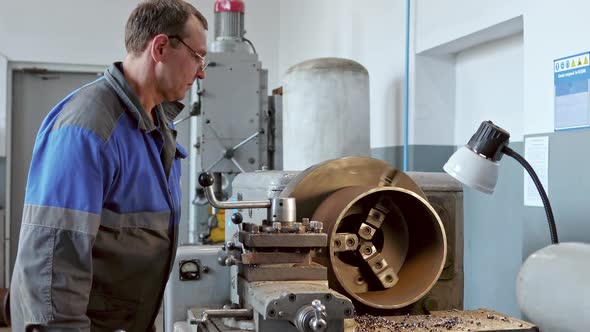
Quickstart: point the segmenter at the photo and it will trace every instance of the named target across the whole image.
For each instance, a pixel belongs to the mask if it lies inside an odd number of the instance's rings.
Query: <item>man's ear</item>
[[[154,37],[150,43],[150,54],[155,62],[160,62],[164,61],[167,57],[167,47],[170,42],[169,38],[164,34],[159,34]]]

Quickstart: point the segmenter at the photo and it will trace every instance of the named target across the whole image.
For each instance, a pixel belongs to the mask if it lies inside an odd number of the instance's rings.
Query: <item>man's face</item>
[[[195,79],[205,79],[205,73],[203,69],[205,63],[203,59],[205,58],[207,51],[206,32],[201,23],[196,17],[191,16],[187,22],[185,29],[186,33],[185,37],[181,39],[175,36],[169,37],[169,55],[164,63],[159,64],[159,70],[157,70],[160,82],[159,86],[165,101],[181,100],[185,97],[186,93],[191,87]]]

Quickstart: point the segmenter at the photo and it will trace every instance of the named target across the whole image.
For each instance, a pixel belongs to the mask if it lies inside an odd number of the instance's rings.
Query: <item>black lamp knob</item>
[[[491,121],[484,121],[473,136],[472,136],[467,145],[471,150],[493,161],[499,161],[502,156],[502,150],[504,146],[508,145],[510,134],[505,130],[492,123]]]
[[[208,172],[204,172],[200,174],[198,179],[199,183],[202,187],[208,187],[214,184],[214,178],[212,174]]]
[[[235,224],[237,225],[242,223],[243,220],[243,216],[238,211],[231,216],[231,221]]]

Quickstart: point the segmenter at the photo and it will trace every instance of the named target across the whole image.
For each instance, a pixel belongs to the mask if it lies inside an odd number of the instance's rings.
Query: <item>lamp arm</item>
[[[547,195],[537,175],[531,165],[518,153],[507,146],[504,146],[502,150],[503,153],[513,158],[521,164],[526,170],[529,174],[533,181],[541,197],[544,206],[548,221],[552,244],[556,244],[559,243],[558,238],[556,226],[551,206]]]

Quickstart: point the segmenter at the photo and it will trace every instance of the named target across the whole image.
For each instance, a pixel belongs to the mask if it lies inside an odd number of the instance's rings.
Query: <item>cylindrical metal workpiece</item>
[[[280,222],[284,225],[290,226],[297,221],[296,212],[296,202],[294,198],[275,198],[270,200],[272,204],[268,210],[268,220],[271,222]]]

